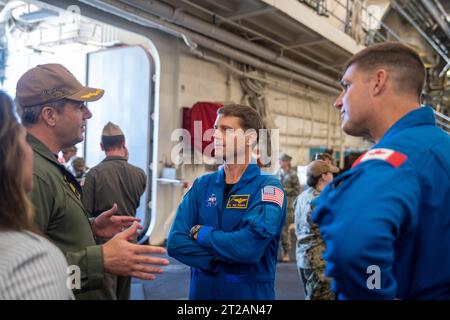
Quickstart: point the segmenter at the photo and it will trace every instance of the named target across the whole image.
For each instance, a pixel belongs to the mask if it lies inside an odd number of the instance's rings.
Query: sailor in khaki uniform
[[[117,203],[119,215],[135,216],[141,197],[145,190],[146,184],[146,175],[142,169],[128,163],[128,152],[125,143],[125,136],[118,125],[108,122],[104,127],[101,138],[101,149],[106,153],[106,158],[96,166],[90,169],[86,176],[83,187],[83,192],[82,201],[87,212],[92,216],[97,216]],[[126,300],[130,298],[131,278],[106,274],[105,279],[111,296],[121,300]]]

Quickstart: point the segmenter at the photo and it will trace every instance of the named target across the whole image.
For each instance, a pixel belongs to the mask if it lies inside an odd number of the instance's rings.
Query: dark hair
[[[125,142],[125,136],[123,135],[109,136],[103,136],[102,134],[101,140],[103,147],[105,151],[108,151],[121,148],[122,146]]]
[[[368,47],[359,52],[347,61],[343,69],[344,73],[351,65],[355,65],[359,71],[372,71],[377,68],[384,67],[392,70],[396,89],[404,93],[415,94],[420,98],[425,79],[425,67],[418,53],[404,44],[397,42],[385,42]]]
[[[67,99],[63,99],[50,103],[46,103],[38,105],[23,107],[18,104],[18,109],[20,117],[21,117],[22,123],[25,127],[29,127],[37,123],[40,115],[44,107],[48,106],[54,108],[60,115],[63,111],[64,107],[68,101]]]
[[[0,228],[4,229],[21,230],[29,230],[34,231],[32,221],[33,211],[31,203],[28,198],[23,183],[23,174],[22,159],[24,155],[19,143],[19,137],[23,128],[19,123],[14,113],[14,106],[10,97],[4,92],[0,90],[0,188]]]
[[[230,104],[224,106],[217,111],[217,115],[232,116],[236,117],[240,119],[240,125],[244,131],[251,129],[255,130],[257,134],[257,143],[259,140],[259,130],[265,128],[261,117],[257,111],[249,106],[237,104]]]
[[[319,181],[321,177],[321,175],[317,176],[308,175],[307,177],[307,181],[306,182],[308,186],[315,188]]]
[[[83,157],[76,157],[72,162],[72,167],[73,171],[75,174],[75,176],[77,176],[85,171],[86,171],[86,163]]]

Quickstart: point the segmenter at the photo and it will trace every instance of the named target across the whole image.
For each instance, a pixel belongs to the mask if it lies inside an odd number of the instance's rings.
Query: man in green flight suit
[[[117,275],[137,277],[143,279],[154,279],[154,273],[161,273],[162,269],[152,265],[165,265],[169,262],[165,259],[141,255],[151,253],[163,254],[166,250],[157,247],[136,245],[129,241],[139,230],[138,218],[126,216],[115,216],[118,206],[114,206],[93,219],[88,216],[81,202],[81,189],[74,176],[57,162],[57,154],[60,150],[74,145],[82,141],[86,122],[92,115],[85,103],[99,100],[104,94],[104,90],[85,87],[64,67],[58,64],[44,64],[28,70],[18,81],[16,91],[16,101],[22,121],[28,132],[27,139],[34,152],[33,187],[30,197],[36,209],[35,221],[40,231],[58,246],[65,255],[69,265],[80,271],[80,285],[71,286],[77,299],[111,299],[103,285],[105,272]],[[113,238],[102,245],[96,245],[96,237]]]

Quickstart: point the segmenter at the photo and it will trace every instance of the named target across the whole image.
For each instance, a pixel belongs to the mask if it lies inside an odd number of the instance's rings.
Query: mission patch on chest
[[[228,200],[226,208],[229,209],[247,209],[248,207],[249,199],[250,195],[230,195],[229,199]]]

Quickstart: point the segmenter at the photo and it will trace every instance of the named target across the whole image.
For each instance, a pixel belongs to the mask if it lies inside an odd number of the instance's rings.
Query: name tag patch
[[[226,208],[229,209],[247,209],[248,207],[249,199],[250,195],[231,195],[228,200]]]

